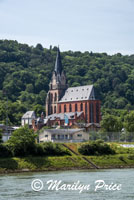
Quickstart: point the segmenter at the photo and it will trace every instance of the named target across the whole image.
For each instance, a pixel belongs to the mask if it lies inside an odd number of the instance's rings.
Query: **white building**
[[[45,130],[41,130],[43,131],[39,133],[39,142],[50,142],[48,141],[55,142],[77,142],[88,141],[89,139],[89,133],[86,132],[82,129],[43,129]]]
[[[32,126],[32,120],[36,118],[35,113],[34,111],[27,111],[22,117],[21,121],[21,125],[24,126],[25,124],[29,124],[27,125]]]

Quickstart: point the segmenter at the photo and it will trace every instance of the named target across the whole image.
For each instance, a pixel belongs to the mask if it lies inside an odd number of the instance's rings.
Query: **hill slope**
[[[11,123],[18,124],[21,116],[26,110],[33,109],[39,114],[44,109],[44,105],[47,91],[48,91],[48,86],[54,66],[57,48],[56,47],[52,48],[50,45],[50,49],[43,48],[41,44],[37,44],[36,47],[31,47],[26,44],[20,44],[16,41],[0,40],[0,124],[4,121],[6,117],[5,110],[7,109],[5,101],[6,101],[6,94],[8,97],[8,109],[9,119]],[[119,53],[115,55],[111,56],[105,53],[101,53],[83,52],[85,53],[68,51],[61,53],[62,59],[62,63],[67,76],[69,86],[77,86],[81,85],[94,84],[96,92],[96,97],[100,99],[104,108],[129,109],[134,108],[134,55],[128,56],[124,56]]]

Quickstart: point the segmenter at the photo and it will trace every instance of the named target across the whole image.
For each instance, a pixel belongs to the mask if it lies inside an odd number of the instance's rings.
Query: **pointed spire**
[[[62,70],[62,66],[60,52],[59,47],[58,47],[56,59],[55,65],[55,69],[54,70],[56,73],[61,75]]]

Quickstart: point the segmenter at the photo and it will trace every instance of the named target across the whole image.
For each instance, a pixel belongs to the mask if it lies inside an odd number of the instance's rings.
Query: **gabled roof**
[[[101,127],[99,123],[80,123],[74,122],[74,124],[78,126],[80,128],[87,128],[93,126],[97,128],[100,128]]]
[[[66,90],[65,93],[65,94],[59,102],[69,102],[76,101],[89,100],[93,99],[94,100],[95,98],[93,85],[87,85],[85,86],[71,87]]]
[[[59,135],[66,134],[74,134],[78,132],[82,132],[85,130],[83,129],[45,129],[43,130],[39,133],[40,139],[45,136],[43,135],[49,132],[51,134],[61,134]]]
[[[75,119],[75,115],[76,113],[78,118],[83,112],[83,111],[79,112],[71,112],[65,113],[61,113],[55,114],[57,113],[53,114],[52,114],[46,117],[46,119],[55,120],[58,118],[60,118],[60,120],[64,120],[65,118],[65,114],[68,118],[69,119]]]
[[[60,51],[58,47],[57,53],[55,65],[55,69],[53,70],[57,73],[55,74],[60,74],[61,76],[62,69],[62,65],[61,60]]]
[[[30,118],[34,119],[35,117],[35,112],[33,111],[27,111],[22,117],[22,119],[26,119]]]

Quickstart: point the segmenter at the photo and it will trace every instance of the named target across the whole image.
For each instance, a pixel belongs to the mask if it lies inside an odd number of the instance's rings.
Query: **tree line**
[[[25,44],[21,44],[16,41],[8,40],[0,40],[0,123],[5,123],[6,118],[6,114],[8,111],[9,124],[13,124],[17,125],[20,124],[21,115],[28,110],[35,110],[38,116],[43,110],[45,113],[45,101],[47,92],[55,61],[57,51],[57,47],[44,48],[41,44],[37,44],[35,47]],[[101,100],[102,110],[107,109],[105,108],[116,109],[133,110],[134,106],[134,55],[122,55],[118,53],[114,55],[108,55],[105,53],[95,53],[87,51],[83,53],[79,51],[74,52],[72,51],[68,51],[64,52],[61,52],[62,62],[68,81],[69,87],[73,86],[77,86],[90,84],[94,84],[96,96],[96,98]],[[7,105],[7,99],[8,101],[8,108]]]

